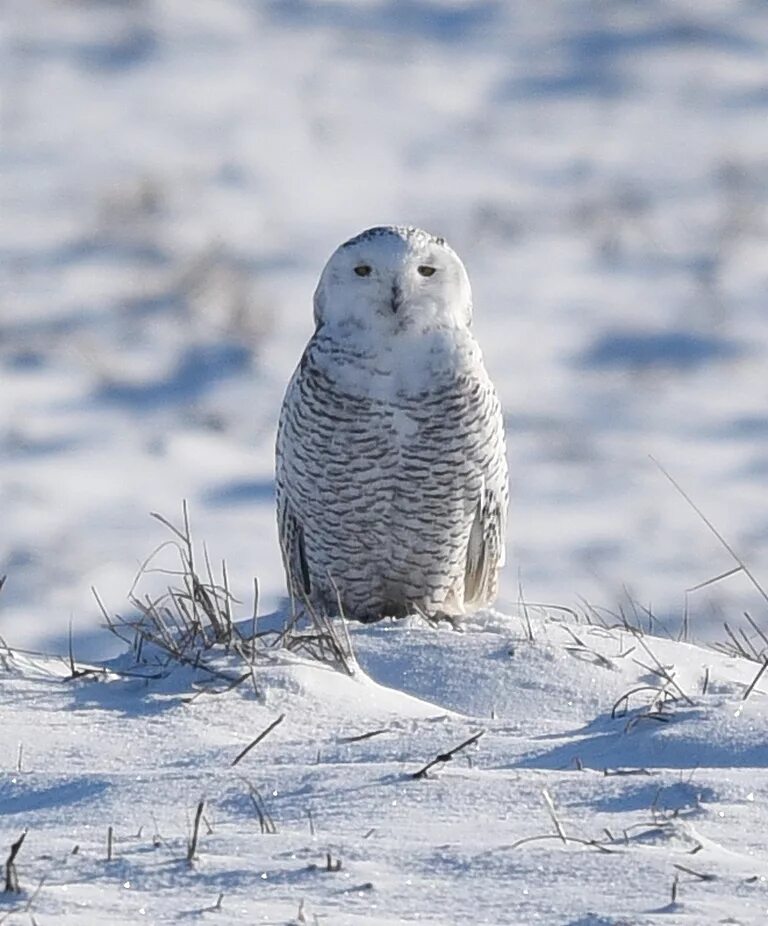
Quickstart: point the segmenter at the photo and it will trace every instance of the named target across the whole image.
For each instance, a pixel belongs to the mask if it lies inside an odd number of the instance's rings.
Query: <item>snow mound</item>
[[[768,903],[763,832],[768,822],[768,702],[762,681],[752,686],[759,666],[685,644],[535,615],[526,621],[491,612],[478,615],[460,633],[409,620],[351,629],[360,666],[352,677],[282,651],[256,662],[247,680],[234,687],[218,685],[189,667],[168,668],[161,678],[119,677],[120,660],[73,678],[69,661],[7,652],[0,673],[0,762],[0,847],[28,832],[15,862],[22,894],[2,894],[0,913],[10,925],[65,916],[68,923],[172,923],[220,914],[227,923],[365,922],[614,924],[763,922]],[[194,859],[187,858],[199,802],[203,805]]]

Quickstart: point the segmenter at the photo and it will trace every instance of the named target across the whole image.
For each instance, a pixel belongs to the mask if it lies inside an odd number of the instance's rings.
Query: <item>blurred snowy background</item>
[[[475,291],[476,329],[507,414],[513,499],[501,607],[515,606],[520,582],[528,600],[616,608],[634,598],[677,629],[687,588],[732,567],[729,557],[649,460],[650,453],[666,466],[768,584],[768,215],[768,10],[763,2],[412,0],[4,0],[0,5],[0,551],[0,634],[16,643],[61,648],[71,619],[79,656],[110,646],[88,588],[95,584],[111,609],[120,610],[139,562],[166,536],[148,512],[176,519],[188,498],[196,536],[228,562],[233,588],[245,600],[258,574],[266,610],[283,594],[272,502],[272,446],[281,395],[311,329],[311,295],[323,262],[339,242],[372,224],[410,222],[446,236],[466,262]],[[690,596],[692,630],[699,639],[747,609],[768,621],[765,605],[738,575]]]

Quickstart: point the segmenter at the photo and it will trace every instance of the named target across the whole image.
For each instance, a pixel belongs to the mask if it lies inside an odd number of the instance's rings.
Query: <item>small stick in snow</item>
[[[547,789],[543,787],[542,793],[548,812],[554,824],[557,834],[563,843],[567,845],[568,840],[563,827],[557,816],[554,803]]]
[[[763,663],[756,675],[745,691],[745,692],[741,700],[746,701],[762,677],[768,667],[768,658]]]
[[[382,728],[366,732],[362,734],[346,737],[339,738],[339,743],[348,744],[363,741],[389,732],[388,728]]]
[[[444,753],[440,754],[421,769],[411,775],[412,778],[417,780],[427,776],[428,772],[435,766],[442,763],[446,763],[452,760],[453,756],[462,750],[475,743],[485,734],[486,730],[480,730],[465,741]]]
[[[210,906],[203,909],[200,913],[215,912],[220,912],[222,908],[222,902],[224,897],[224,893],[220,892],[217,898],[216,903]]]
[[[326,865],[325,870],[328,872],[339,872],[342,868],[342,862],[341,858],[333,859],[331,852],[326,852]]]
[[[28,830],[24,830],[18,840],[11,845],[10,852],[5,865],[5,882],[4,893],[20,893],[20,889],[15,862],[17,856],[21,848]]]
[[[259,582],[258,577],[254,577],[253,581],[254,589],[254,597],[252,615],[252,624],[251,637],[252,641],[255,641],[257,636],[257,628],[259,597]],[[256,650],[255,645],[251,645],[251,665],[253,666],[255,662]]]
[[[526,635],[527,642],[531,643],[535,642],[535,640],[527,604],[524,598],[523,591],[522,582],[519,576],[518,581],[518,604],[522,607],[526,628]]]
[[[191,864],[196,856],[197,847],[199,836],[199,830],[205,804],[205,800],[203,798],[197,806],[191,839],[188,844],[187,858],[187,862]]]
[[[273,819],[266,806],[262,796],[258,789],[245,779],[242,779],[248,789],[253,806],[259,820],[261,833],[273,834],[277,834],[277,829]]]
[[[113,860],[113,828],[110,824],[107,831],[107,861],[110,862]]]
[[[682,698],[687,702],[689,706],[694,706],[693,702],[687,695],[676,681],[673,675],[671,675],[668,669],[664,667],[652,651],[644,639],[638,636],[638,642],[651,658],[656,666],[655,670],[651,667],[646,666],[637,660],[634,661],[642,667],[658,675],[671,685],[676,688]]]
[[[253,748],[280,724],[282,723],[285,718],[285,714],[282,714],[274,721],[240,752],[231,763],[232,767],[236,766],[248,753]]]
[[[674,863],[673,867],[702,881],[712,881],[717,880],[717,876],[713,874],[699,872],[680,864]]]

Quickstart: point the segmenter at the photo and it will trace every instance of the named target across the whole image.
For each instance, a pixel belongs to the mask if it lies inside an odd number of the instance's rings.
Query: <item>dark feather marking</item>
[[[341,247],[346,248],[364,242],[370,241],[381,237],[392,236],[400,238],[405,241],[418,237],[422,237],[440,246],[446,246],[445,239],[413,226],[377,226],[366,230],[345,242]]]

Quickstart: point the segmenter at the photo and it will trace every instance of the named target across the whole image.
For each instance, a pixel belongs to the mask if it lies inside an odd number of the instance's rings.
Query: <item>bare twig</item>
[[[259,790],[246,780],[243,779],[249,790],[250,797],[259,821],[261,833],[273,835],[277,833],[277,828],[273,818],[266,807],[264,800]]]
[[[205,804],[205,800],[201,799],[197,807],[191,837],[188,843],[188,847],[186,859],[188,863],[192,863],[196,855],[199,836],[199,830]]]
[[[555,827],[557,834],[563,843],[567,844],[568,840],[563,827],[557,815],[553,801],[547,789],[545,787],[542,792],[546,807]]]
[[[702,881],[712,881],[717,880],[717,876],[713,874],[699,872],[677,863],[673,863],[673,867],[678,870],[694,877]]]
[[[534,642],[534,634],[527,604],[524,597],[521,577],[518,575],[518,601],[522,608],[526,629],[526,638],[529,643]]]
[[[9,854],[5,864],[5,882],[4,893],[20,893],[20,889],[15,862],[27,834],[27,830],[24,830],[18,839],[11,846]]]
[[[768,603],[768,594],[746,564],[729,543],[668,471],[652,456],[649,456],[651,460],[677,491],[682,496],[737,564],[763,599]]]
[[[251,750],[279,725],[285,720],[285,714],[282,714],[266,728],[238,754],[231,763],[232,767],[236,766]]]
[[[766,659],[754,678],[743,694],[742,700],[746,701],[762,677],[768,667],[768,659]]]
[[[623,694],[614,704],[611,711],[611,718],[614,719],[620,715],[625,716],[629,706],[629,698],[634,694],[644,691],[651,691],[656,693],[657,697],[653,700],[652,704],[663,703],[667,699],[676,700],[672,694],[665,688],[649,685],[642,685],[634,688]],[[624,709],[620,713],[620,706],[624,703]],[[661,697],[661,702],[658,701]]]
[[[427,776],[428,772],[437,765],[451,761],[454,755],[478,741],[484,734],[486,730],[480,730],[469,738],[463,742],[444,753],[440,754],[419,770],[410,776],[414,779],[420,779]]]
[[[689,706],[693,706],[693,701],[687,695],[667,669],[660,662],[642,637],[637,637],[639,643],[656,665],[655,673],[664,679],[671,685],[676,688],[682,698]]]
[[[363,741],[390,732],[387,728],[382,728],[355,735],[341,738],[337,741],[340,743],[347,744]]]
[[[686,589],[686,593],[691,593],[700,590],[743,571],[743,567],[740,565],[731,569],[712,578],[706,580],[696,585]]]

